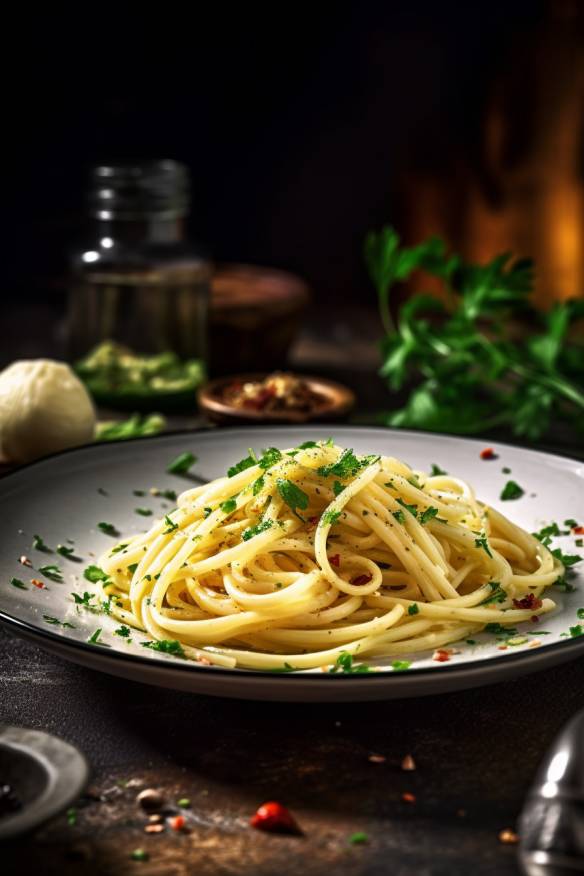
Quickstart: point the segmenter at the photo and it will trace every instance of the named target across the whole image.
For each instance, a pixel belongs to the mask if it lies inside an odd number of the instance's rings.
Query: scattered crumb
[[[517,844],[519,841],[519,837],[517,833],[507,827],[506,829],[501,830],[498,836],[500,842],[504,844]]]
[[[409,753],[403,759],[401,765],[401,769],[405,771],[412,771],[416,770],[416,764],[413,758]]]

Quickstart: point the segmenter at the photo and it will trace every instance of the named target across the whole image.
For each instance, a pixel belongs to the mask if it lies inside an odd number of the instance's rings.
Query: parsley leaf
[[[500,603],[505,602],[507,598],[507,594],[505,590],[501,586],[499,582],[493,582],[489,582],[492,591],[491,595],[484,600],[479,604],[486,605],[496,603]]]
[[[123,625],[114,631],[114,634],[123,638],[129,638],[131,632],[129,627]]]
[[[61,626],[65,628],[75,628],[75,626],[68,622],[61,622],[58,618],[48,615],[43,615],[43,618],[48,624]]]
[[[564,566],[568,568],[574,565],[584,559],[581,555],[575,555],[564,554],[560,547],[551,551],[552,555],[558,559]]]
[[[181,658],[186,659],[185,653],[181,644],[178,640],[159,640],[157,641],[149,641],[140,643],[142,646],[159,652],[181,657]]]
[[[391,665],[392,671],[404,671],[408,670],[411,666],[411,661],[403,660],[394,660]]]
[[[163,532],[163,534],[168,534],[172,533],[178,529],[179,527],[178,523],[176,523],[167,515],[165,515],[164,520],[167,527]]]
[[[335,497],[337,497],[345,488],[343,484],[342,484],[337,480],[335,480],[332,487]]]
[[[417,516],[417,506],[414,504],[408,504],[404,502],[400,497],[395,501],[399,504],[412,515],[416,518]]]
[[[403,511],[395,511],[397,512],[392,512],[393,517],[401,524],[405,524],[405,516]]]
[[[273,526],[273,522],[271,519],[267,519],[255,525],[244,530],[242,534],[242,540],[247,541],[255,536],[261,534],[269,529]]]
[[[264,470],[266,470],[274,465],[282,459],[282,453],[276,448],[272,447],[264,451],[259,461],[259,466]]]
[[[317,474],[323,477],[335,476],[341,479],[345,479],[356,474],[363,465],[355,455],[352,449],[346,449],[335,463],[323,466],[317,468]]]
[[[101,568],[95,565],[91,565],[85,569],[83,574],[85,579],[93,583],[103,580],[107,580],[109,577]]]
[[[414,604],[409,605],[407,611],[408,615],[412,616],[418,614],[419,612],[419,607],[417,603],[412,603]]]
[[[63,578],[62,573],[59,567],[54,564],[38,567],[39,572],[49,579],[58,583],[63,583]]]
[[[180,454],[168,464],[167,469],[166,469],[168,473],[180,475],[187,473],[192,466],[197,462],[197,457],[190,452],[187,451]]]
[[[306,449],[315,448],[318,446],[317,442],[310,440],[308,440],[299,445],[298,448],[300,450]]]
[[[97,523],[97,528],[105,534],[112,536],[116,536],[119,535],[119,532],[113,524],[106,522],[102,522]]]
[[[63,557],[68,559],[72,559],[75,557],[74,552],[74,548],[66,546],[67,545],[58,544],[56,548],[56,552]]]
[[[500,495],[500,499],[504,501],[511,500],[515,500],[521,498],[524,494],[524,489],[512,480],[508,480]]]
[[[252,495],[254,496],[258,495],[260,491],[264,488],[265,483],[265,479],[263,475],[253,482],[252,491]]]
[[[328,672],[334,673],[341,671],[344,673],[366,673],[371,671],[369,665],[363,664],[353,665],[353,657],[348,651],[342,651],[339,655],[335,663]]]
[[[419,521],[421,524],[425,524],[438,514],[438,509],[432,506],[430,506],[424,511],[420,513],[419,517]]]
[[[241,472],[251,467],[255,466],[258,462],[254,455],[250,455],[239,462],[229,468],[227,472],[228,477],[230,478]]]
[[[94,594],[89,592],[85,591],[82,597],[78,594],[74,592],[71,593],[72,596],[76,605],[82,605],[86,607],[90,607],[90,603],[94,598]]]
[[[236,499],[232,497],[224,501],[220,505],[220,510],[226,514],[230,514],[236,510],[237,504]]]
[[[448,473],[439,466],[437,464],[433,463],[431,466],[431,471],[430,473],[432,477],[444,475],[448,475],[446,474]]]
[[[492,558],[492,554],[490,548],[488,544],[487,536],[484,534],[479,534],[479,537],[475,539],[475,547],[483,549],[488,555],[488,556]]]
[[[25,590],[28,589],[21,579],[17,579],[19,578],[12,577],[9,583],[13,586],[19,589]]]
[[[322,525],[328,525],[326,524],[334,525],[338,520],[341,516],[341,511],[337,511],[331,510],[332,511],[327,511],[322,515],[321,522]]]
[[[153,510],[146,508],[142,507],[138,507],[134,509],[135,513],[142,516],[151,516],[153,512],[151,511]]]
[[[32,545],[33,549],[48,553],[52,552],[50,548],[46,545],[42,538],[37,534],[33,535]]]
[[[93,644],[104,644],[100,641],[100,637],[102,633],[102,628],[98,628],[87,640],[88,643]]]
[[[309,504],[309,496],[292,482],[290,480],[279,478],[276,483],[278,491],[283,500],[297,517],[304,522],[304,520],[296,509],[298,508],[305,510]]]

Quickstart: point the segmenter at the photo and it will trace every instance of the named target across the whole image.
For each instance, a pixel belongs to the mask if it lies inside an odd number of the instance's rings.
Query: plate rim
[[[545,645],[542,650],[518,651],[503,657],[435,667],[410,667],[406,672],[389,669],[377,669],[370,673],[315,673],[299,671],[277,671],[229,668],[214,666],[200,666],[194,661],[187,661],[134,654],[70,638],[9,614],[0,607],[0,623],[17,630],[25,630],[34,637],[57,643],[69,649],[100,655],[112,664],[121,659],[128,664],[144,667],[151,665],[170,671],[200,674],[212,671],[214,675],[241,679],[266,680],[286,677],[288,685],[321,682],[326,676],[333,683],[370,682],[392,679],[392,684],[406,686],[408,678],[427,679],[440,676],[469,675],[478,671],[493,671],[513,664],[521,666],[532,662],[536,655],[550,654],[571,648],[572,654],[566,660],[575,659],[579,651],[584,651],[584,638],[575,637]],[[220,427],[219,434],[249,433],[256,431],[291,432],[322,428],[332,431],[336,429],[370,430],[385,434],[426,439],[445,438],[453,441],[483,445],[487,439],[499,447],[517,450],[533,455],[578,465],[584,464],[582,460],[561,454],[529,448],[503,441],[417,430],[394,429],[381,426],[357,425],[314,422],[309,424],[289,425],[270,424]],[[64,456],[76,455],[81,452],[99,453],[116,445],[129,445],[138,442],[163,443],[165,439],[217,433],[218,429],[203,426],[192,429],[178,429],[154,435],[103,442],[94,442],[59,451],[22,465],[0,477],[0,501],[3,493],[3,485],[28,475],[31,469]]]

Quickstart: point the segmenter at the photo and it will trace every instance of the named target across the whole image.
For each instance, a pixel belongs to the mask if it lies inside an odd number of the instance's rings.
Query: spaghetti
[[[100,585],[119,621],[146,632],[154,642],[174,644],[184,656],[213,665],[267,670],[330,667],[346,652],[353,658],[400,656],[442,647],[477,633],[493,622],[510,627],[552,610],[556,604],[542,594],[564,571],[560,563],[537,539],[476,499],[468,483],[446,474],[427,475],[392,457],[358,456],[329,442],[308,442],[284,452],[272,447],[258,460],[252,452],[223,477],[180,494],[177,507],[147,531],[105,553],[99,563],[106,576]]]

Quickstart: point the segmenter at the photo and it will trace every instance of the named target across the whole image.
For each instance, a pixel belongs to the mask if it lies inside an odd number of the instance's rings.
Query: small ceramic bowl
[[[275,424],[290,423],[299,424],[311,422],[332,422],[341,420],[348,415],[355,403],[354,393],[345,386],[325,378],[292,374],[305,382],[312,391],[320,396],[322,400],[305,411],[298,410],[266,411],[240,408],[226,402],[223,397],[223,390],[235,381],[243,382],[261,381],[268,377],[269,373],[250,373],[222,377],[212,380],[198,391],[198,400],[200,408],[210,421],[218,425],[251,424]]]

